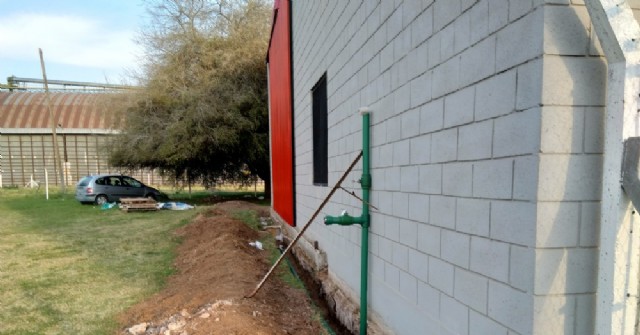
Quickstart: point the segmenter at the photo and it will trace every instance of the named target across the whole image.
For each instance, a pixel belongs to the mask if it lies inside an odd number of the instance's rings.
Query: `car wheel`
[[[97,205],[102,205],[108,202],[108,197],[106,195],[102,194],[97,196],[96,195],[95,202]]]

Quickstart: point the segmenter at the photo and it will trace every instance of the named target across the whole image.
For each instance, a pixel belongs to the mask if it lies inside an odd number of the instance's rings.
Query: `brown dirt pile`
[[[231,201],[217,205],[177,232],[184,242],[178,247],[175,265],[177,272],[169,278],[166,286],[162,291],[131,308],[119,318],[122,328],[121,334],[127,334],[132,326],[137,325],[148,334],[179,334],[183,335],[218,334],[323,334],[324,330],[318,322],[310,301],[304,291],[292,288],[281,282],[278,276],[272,276],[256,296],[248,299],[242,297],[252,291],[270,267],[267,252],[250,246],[249,242],[258,240],[265,232],[257,232],[233,217],[235,212],[242,210],[257,210],[260,216],[268,216],[268,208],[245,202]]]

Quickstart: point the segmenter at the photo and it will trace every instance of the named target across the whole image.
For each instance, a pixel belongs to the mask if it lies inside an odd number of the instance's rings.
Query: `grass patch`
[[[98,206],[82,205],[75,201],[72,194],[50,193],[50,200],[45,200],[43,193],[30,190],[0,189],[0,210],[2,217],[0,228],[0,334],[113,334],[117,327],[114,317],[128,307],[160,289],[173,269],[174,250],[179,241],[171,234],[176,228],[189,222],[199,211],[165,211],[146,213],[126,213],[117,209],[101,210]]]

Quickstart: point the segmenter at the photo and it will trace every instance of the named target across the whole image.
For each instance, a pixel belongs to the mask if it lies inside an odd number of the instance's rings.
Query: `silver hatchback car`
[[[157,199],[164,197],[163,193],[156,189],[145,185],[141,182],[131,177],[122,175],[104,174],[84,177],[76,184],[76,192],[75,199],[82,203],[95,203],[101,205],[105,203],[118,201],[122,198],[135,197],[143,197]]]

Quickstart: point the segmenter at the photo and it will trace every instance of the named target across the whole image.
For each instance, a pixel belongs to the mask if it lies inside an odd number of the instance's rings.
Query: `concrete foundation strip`
[[[281,262],[287,254],[301,237],[309,226],[316,218],[320,212],[338,188],[340,188],[342,183],[363,155],[361,150],[357,156],[334,186],[314,213],[308,221],[303,227],[298,234],[282,253],[278,260],[274,263],[270,269],[264,277],[258,284],[252,293],[245,296],[245,298],[251,298],[256,295],[259,290],[264,284],[269,277],[270,277],[274,270]]]

